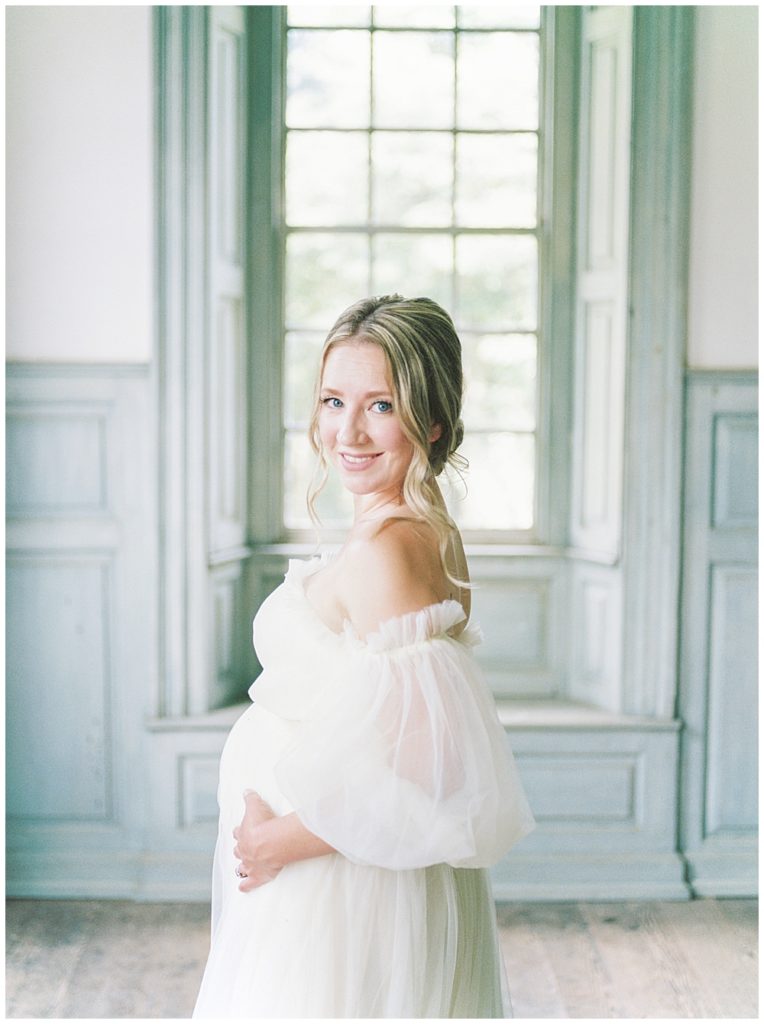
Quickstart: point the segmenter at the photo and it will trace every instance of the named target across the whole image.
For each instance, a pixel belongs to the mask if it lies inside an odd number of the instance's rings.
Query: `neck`
[[[399,491],[391,493],[378,493],[367,495],[360,495],[354,496],[354,523],[366,520],[381,518],[404,505],[403,498]]]

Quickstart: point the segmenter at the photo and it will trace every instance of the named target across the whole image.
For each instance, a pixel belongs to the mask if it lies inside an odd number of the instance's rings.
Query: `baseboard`
[[[211,855],[188,851],[158,854],[137,853],[116,856],[112,853],[56,856],[54,864],[39,854],[25,855],[22,871],[11,854],[8,858],[7,896],[12,898],[61,899],[125,899],[162,902],[209,902],[211,886]],[[537,856],[511,856],[492,870],[493,891],[497,901],[526,902],[586,900],[686,900],[692,893],[683,879],[684,865],[679,855],[581,856]],[[716,889],[699,895],[753,895],[733,888],[728,893]]]
[[[45,899],[122,899],[163,902],[209,902],[211,889],[212,846],[209,853],[202,854],[194,851],[182,851],[165,854],[133,852],[115,856],[114,851],[67,853],[57,851],[54,857],[33,853],[8,852],[6,863],[6,894],[8,898]]]
[[[517,902],[537,902],[641,900],[687,900],[693,895],[685,880],[685,863],[679,854],[666,854],[562,855],[510,855],[491,871],[494,895],[498,901]]]
[[[740,837],[739,843],[729,838],[718,844],[711,839],[705,848],[687,854],[689,882],[695,895],[705,897],[745,898],[758,896],[758,853],[757,844],[750,836]]]

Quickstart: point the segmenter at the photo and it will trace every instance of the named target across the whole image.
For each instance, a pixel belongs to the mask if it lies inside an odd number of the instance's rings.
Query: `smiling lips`
[[[348,453],[342,452],[339,453],[342,464],[345,468],[351,471],[358,471],[366,468],[382,453],[376,453],[368,455],[352,455]]]

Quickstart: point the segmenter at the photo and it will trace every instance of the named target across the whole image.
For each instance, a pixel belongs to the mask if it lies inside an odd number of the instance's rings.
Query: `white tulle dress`
[[[386,622],[363,642],[348,626],[338,635],[322,622],[305,596],[304,579],[322,565],[322,560],[292,561],[284,582],[264,601],[254,621],[254,642],[263,671],[249,690],[253,703],[234,725],[222,753],[219,785],[220,825],[213,870],[211,950],[194,1012],[194,1017],[474,1018],[511,1016],[487,869],[534,825],[494,703],[470,651],[478,636],[471,625],[452,638],[465,615],[457,601],[445,601]],[[279,816],[295,810],[305,825],[339,852],[286,866],[274,880],[246,894],[238,890],[231,832],[244,815],[243,790],[254,788]]]

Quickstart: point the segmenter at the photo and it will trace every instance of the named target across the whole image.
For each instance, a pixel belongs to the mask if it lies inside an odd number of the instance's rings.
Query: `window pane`
[[[466,389],[464,413],[467,435],[462,450],[471,463],[465,500],[447,499],[461,527],[502,531],[531,529],[534,515],[537,381],[538,242],[537,237],[539,7],[388,5],[376,7],[289,7],[289,23],[318,28],[289,29],[287,83],[286,220],[284,407],[285,411],[285,526],[294,529],[311,529],[304,496],[316,462],[306,437],[321,343],[332,324],[345,307],[368,294],[429,295],[454,314],[463,342]],[[348,525],[351,504],[333,473],[318,503],[326,526]],[[465,32],[450,32],[455,19]],[[373,21],[374,31],[358,31]]]
[[[374,6],[374,26],[401,27],[437,28],[449,28],[454,26],[454,7],[442,5],[388,5]]]
[[[368,124],[369,110],[370,49],[368,32],[347,30],[333,31],[309,30],[289,30],[288,35],[286,122],[288,127],[363,127]]]
[[[326,333],[342,311],[354,302],[368,294],[368,240],[366,235],[318,232],[306,234],[298,233],[289,235],[287,239],[286,268],[286,321],[289,328],[313,327]]]
[[[368,203],[368,134],[364,132],[290,131],[287,135],[286,164],[286,211],[288,224],[317,225],[361,224],[366,222]]]
[[[333,27],[348,26],[357,26],[361,27],[370,25],[370,6],[345,4],[347,5],[288,5],[287,10],[288,25],[313,26],[329,25]]]
[[[451,222],[451,200],[453,177],[453,136],[449,133],[384,132],[372,134],[373,219],[376,224],[398,224],[406,226],[449,226]]]
[[[306,500],[307,490],[313,475],[316,459],[305,432],[287,432],[285,438],[284,514],[285,526],[289,529],[312,529],[313,525],[308,514]],[[352,520],[352,500],[342,487],[335,472],[330,468],[329,478],[316,503],[323,526],[348,526]]]
[[[450,237],[443,235],[405,235],[384,233],[374,237],[372,291],[375,295],[388,294],[396,292],[406,297],[430,297],[450,311],[452,303],[452,250]]]
[[[534,227],[536,219],[537,139],[535,135],[480,135],[460,134],[457,138],[457,173],[456,216],[458,225],[476,227]]]
[[[453,33],[397,32],[374,32],[374,126],[436,128],[452,127],[453,119]]]
[[[284,408],[285,422],[288,427],[307,428],[312,409],[315,379],[318,369],[321,348],[329,326],[325,333],[304,332],[287,332],[285,339],[284,376]]]
[[[535,399],[536,395],[536,340],[534,335],[478,335],[462,334],[465,377],[465,399],[463,417],[467,431],[474,429],[495,429],[533,431],[536,425]]]
[[[451,514],[462,529],[521,530],[530,529],[533,523],[534,463],[535,441],[533,435],[515,435],[508,433],[467,434],[460,451],[469,461],[470,465],[465,477],[467,492],[464,497],[464,487],[457,481],[445,490],[446,500]]]
[[[482,327],[493,329],[510,329],[534,330],[536,326],[537,284],[536,238],[531,236],[462,236],[457,239],[457,318],[461,328]]]
[[[492,5],[468,5],[456,7],[459,27],[486,28],[537,28],[540,23],[540,6],[516,6],[511,4]]]
[[[459,36],[458,49],[457,121],[459,128],[504,129],[535,129],[538,124],[538,39],[537,33],[496,33],[464,34]]]

